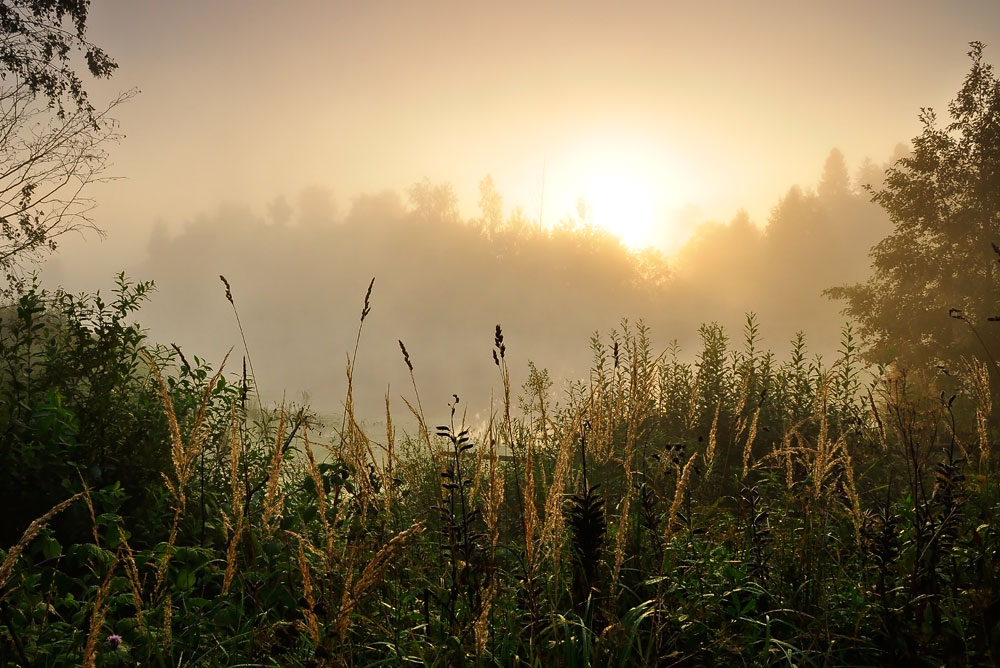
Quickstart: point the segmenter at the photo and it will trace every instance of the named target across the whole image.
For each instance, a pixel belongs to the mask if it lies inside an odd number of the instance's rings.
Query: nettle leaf
[[[112,526],[123,521],[122,516],[114,513],[102,513],[96,517],[96,523],[101,526]]]
[[[61,554],[62,550],[62,546],[58,540],[50,536],[43,540],[41,548],[43,556],[47,559],[51,559]]]
[[[182,569],[175,574],[174,581],[177,588],[181,590],[188,590],[193,588],[196,580],[195,575],[192,571],[186,569]]]

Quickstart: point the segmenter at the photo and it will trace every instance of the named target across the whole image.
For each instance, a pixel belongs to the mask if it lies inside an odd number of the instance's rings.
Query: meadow
[[[113,298],[29,289],[0,319],[0,446],[6,454],[0,477],[0,664],[7,666],[888,666],[994,666],[1000,658],[1000,500],[987,363],[972,358],[942,373],[865,365],[853,330],[845,326],[835,360],[807,356],[802,334],[781,354],[763,349],[753,314],[734,339],[716,324],[702,325],[697,360],[685,362],[675,348],[655,351],[644,323],[623,321],[592,337],[590,376],[563,384],[532,363],[524,386],[512,387],[510,369],[528,363],[508,353],[502,325],[484,334],[483,351],[492,347],[496,399],[486,425],[465,425],[466,403],[453,394],[448,424],[428,424],[419,379],[403,341],[398,352],[413,381],[400,410],[390,398],[378,433],[355,413],[351,389],[367,316],[378,295],[370,286],[360,311],[342,315],[359,323],[341,414],[324,425],[334,437],[317,439],[318,423],[308,406],[263,404],[255,386],[251,350],[241,349],[214,363],[148,340],[135,315],[153,287],[120,276]]]
[[[950,52],[967,34],[999,25],[994,8],[963,3],[880,3],[862,19],[846,8],[730,3],[695,12],[699,3],[650,3],[651,7],[455,6],[454,3],[96,3],[87,0],[0,0],[0,667],[524,666],[1000,666],[1000,83],[980,41],[967,42],[971,62],[941,120],[925,100],[938,100],[943,79],[957,71]],[[773,184],[799,171],[814,147],[843,142],[853,156],[900,134],[899,107],[919,104],[920,134],[894,150],[889,163],[861,161],[853,177],[839,148],[830,150],[816,187],[791,186],[762,223],[743,210],[723,224],[719,215],[744,197],[759,217]],[[64,287],[85,273],[125,261],[132,275],[160,277],[164,310],[139,312],[153,296],[153,283],[132,281],[123,270],[110,292],[42,288],[36,268],[70,233],[114,231],[124,240],[114,252],[78,251],[75,261],[48,265],[45,280]],[[422,173],[466,178],[488,167],[514,192],[506,205],[491,174],[478,183],[480,216],[468,217],[455,189],[424,176],[402,196],[381,184],[402,184]],[[134,179],[115,188],[110,149],[126,137],[125,172]],[[112,48],[128,61],[123,83],[135,87],[111,94]],[[786,350],[769,351],[762,332],[794,334]],[[832,297],[852,325],[830,326]],[[325,182],[353,202],[342,216]]]

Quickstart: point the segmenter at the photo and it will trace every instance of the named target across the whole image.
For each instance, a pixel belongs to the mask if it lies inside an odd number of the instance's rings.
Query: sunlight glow
[[[587,205],[589,215],[593,223],[618,237],[630,249],[637,250],[654,243],[655,223],[655,208],[652,188],[636,175],[620,169],[605,169],[593,173],[587,180],[583,197]]]

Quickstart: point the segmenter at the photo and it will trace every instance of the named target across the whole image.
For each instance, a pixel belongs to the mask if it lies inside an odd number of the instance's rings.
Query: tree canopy
[[[89,0],[1,0],[0,7],[0,74],[8,85],[7,76],[12,75],[27,86],[32,93],[43,96],[63,115],[67,98],[79,108],[92,112],[83,83],[72,64],[73,51],[82,51],[88,71],[95,77],[109,77],[118,66],[107,53],[87,40],[86,27],[89,11]]]
[[[0,285],[0,297],[9,297],[26,286],[22,267],[56,248],[56,239],[67,232],[86,228],[98,230],[89,215],[93,205],[86,192],[87,186],[102,179],[107,162],[106,146],[121,138],[109,111],[132,96],[134,91],[126,92],[102,109],[96,109],[88,99],[83,82],[74,68],[74,52],[83,52],[88,72],[97,77],[109,77],[117,65],[104,51],[87,41],[86,32],[89,4],[86,0],[0,0],[0,274],[6,281],[6,286]]]
[[[948,107],[950,122],[942,128],[932,108],[921,109],[922,134],[913,139],[913,151],[888,170],[882,187],[870,190],[873,200],[888,213],[894,231],[872,248],[873,275],[866,283],[829,289],[827,295],[846,302],[845,313],[855,318],[868,345],[869,359],[881,362],[895,361],[911,367],[933,365],[954,369],[965,358],[995,359],[1000,332],[986,320],[996,315],[1000,273],[992,245],[1000,242],[1000,84],[991,65],[983,61],[983,43],[973,42],[969,54],[973,64],[958,94]],[[1000,387],[996,364],[990,364],[994,389]]]

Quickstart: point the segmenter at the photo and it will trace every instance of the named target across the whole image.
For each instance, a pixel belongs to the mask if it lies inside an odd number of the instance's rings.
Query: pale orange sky
[[[454,184],[466,216],[477,215],[479,181],[491,172],[508,210],[517,205],[537,219],[545,165],[545,222],[554,222],[571,210],[596,173],[606,183],[621,174],[648,197],[658,231],[650,238],[670,252],[699,221],[729,221],[743,207],[760,226],[792,184],[815,185],[831,148],[840,148],[853,172],[866,155],[879,162],[919,132],[918,110],[927,104],[943,110],[969,70],[968,41],[984,41],[986,62],[1000,63],[1000,1],[562,3],[178,1],[101,0],[93,4],[89,36],[117,59],[121,69],[111,81],[90,85],[95,103],[133,85],[143,92],[118,113],[127,139],[111,153],[119,180],[94,188],[95,220],[110,233],[107,241],[67,239],[42,271],[45,284],[74,292],[108,288],[123,268],[136,280],[157,280],[158,292],[141,314],[153,341],[176,342],[190,352],[216,361],[241,340],[216,278],[222,272],[234,282],[261,385],[272,399],[302,390],[313,392],[322,407],[337,409],[344,351],[354,343],[356,310],[370,276],[378,274],[374,315],[366,325],[365,358],[357,395],[380,411],[387,386],[409,388],[396,340],[406,340],[422,369],[436,369],[424,395],[440,409],[452,393],[470,394],[475,411],[487,408],[493,363],[487,351],[496,322],[503,322],[518,370],[531,358],[560,378],[586,377],[589,333],[611,327],[622,317],[651,319],[661,347],[676,337],[689,357],[697,352],[697,323],[717,320],[738,332],[748,309],[761,313],[766,344],[781,352],[794,331],[809,329],[811,352],[833,351],[839,338],[839,306],[821,299],[821,288],[857,279],[870,239],[823,271],[777,295],[732,288],[746,277],[722,275],[727,267],[714,256],[708,283],[672,291],[669,303],[646,304],[634,294],[612,294],[583,306],[574,291],[555,280],[541,313],[558,312],[557,322],[539,321],[530,299],[502,292],[507,265],[469,278],[458,324],[444,325],[427,315],[453,296],[435,257],[384,257],[385,244],[367,244],[368,251],[316,247],[337,234],[264,232],[258,221],[279,195],[294,203],[305,188],[329,187],[344,214],[357,193],[404,189],[423,178]],[[151,230],[160,220],[178,243],[168,243],[161,228],[151,245]],[[208,222],[181,236],[186,224],[204,216]],[[152,245],[163,257],[146,258]]]
[[[111,232],[111,243],[144,240],[154,219],[175,227],[226,202],[242,203],[263,214],[269,201],[315,184],[331,188],[342,212],[358,192],[403,189],[423,177],[453,183],[466,215],[476,215],[479,179],[491,172],[508,209],[521,204],[529,217],[537,219],[545,165],[545,222],[554,222],[571,210],[593,171],[626,172],[651,193],[660,244],[669,250],[697,220],[728,220],[743,207],[759,225],[790,184],[813,184],[831,147],[841,148],[852,171],[865,156],[885,161],[895,144],[918,133],[917,112],[925,104],[943,108],[968,69],[967,42],[985,41],[987,62],[1000,61],[1000,3],[990,1],[553,3],[180,1],[166,3],[102,0],[93,4],[89,36],[117,59],[121,68],[111,81],[90,86],[96,102],[132,85],[143,93],[118,113],[128,139],[113,151],[114,174],[126,177],[96,191],[97,221]]]

